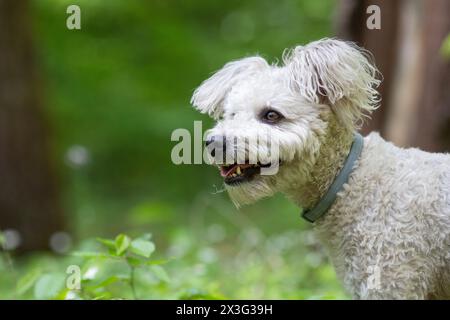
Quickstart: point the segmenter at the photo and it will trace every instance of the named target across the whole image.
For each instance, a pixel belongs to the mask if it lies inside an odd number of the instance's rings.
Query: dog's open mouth
[[[270,167],[271,163],[265,164],[258,163],[256,164],[250,164],[248,163],[240,164],[235,163],[230,165],[223,165],[219,167],[221,176],[224,178],[224,182],[229,185],[234,185],[240,183],[249,181],[255,177],[256,175],[261,173],[261,168]]]

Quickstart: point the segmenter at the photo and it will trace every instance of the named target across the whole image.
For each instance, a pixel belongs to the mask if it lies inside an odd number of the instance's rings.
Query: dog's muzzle
[[[247,158],[243,161],[238,161],[236,152],[235,139],[229,141],[226,136],[215,135],[207,138],[205,145],[209,154],[213,157],[219,168],[221,176],[224,178],[224,182],[228,185],[235,185],[252,180],[255,176],[261,173],[261,168],[270,167],[270,163],[266,164],[256,163],[250,163]],[[227,149],[230,151],[234,150],[234,154],[228,160]]]

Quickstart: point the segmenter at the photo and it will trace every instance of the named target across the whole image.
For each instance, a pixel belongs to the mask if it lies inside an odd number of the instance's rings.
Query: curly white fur
[[[272,67],[261,57],[247,58],[230,63],[206,81],[195,91],[192,102],[197,109],[219,120],[216,126],[210,131],[211,135],[254,138],[263,136],[276,138],[280,147],[279,153],[282,163],[277,174],[269,176],[259,175],[251,181],[237,186],[226,186],[235,205],[247,204],[280,191],[301,207],[313,207],[328,188],[345,160],[352,142],[353,133],[359,127],[361,120],[377,107],[379,100],[376,88],[379,84],[378,71],[372,63],[370,54],[351,43],[330,39],[323,39],[304,46],[299,46],[284,55],[284,65]],[[365,139],[364,149],[348,181],[327,214],[315,223],[315,227],[345,287],[356,298],[401,299],[450,298],[450,155],[433,154],[414,149],[401,149],[385,141],[374,132]],[[277,124],[267,124],[260,120],[261,111],[268,108],[276,110],[285,118]],[[233,146],[245,149],[245,153],[259,157],[267,151],[259,145],[251,147]]]

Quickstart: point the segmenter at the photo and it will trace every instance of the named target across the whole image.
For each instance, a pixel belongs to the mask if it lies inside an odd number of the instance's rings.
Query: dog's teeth
[[[238,165],[236,172],[239,176],[241,174],[241,170],[239,166]]]

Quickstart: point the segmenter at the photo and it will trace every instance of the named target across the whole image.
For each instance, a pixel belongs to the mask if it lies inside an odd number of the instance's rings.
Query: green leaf
[[[123,234],[120,234],[116,237],[115,242],[116,254],[119,256],[124,254],[129,247],[131,242],[131,240],[128,236]]]
[[[71,255],[79,257],[88,258],[110,258],[112,257],[104,253],[96,252],[90,252],[74,251],[76,252],[72,252]]]
[[[158,265],[165,264],[171,261],[171,259],[160,259],[156,260],[150,260],[145,262],[145,264],[150,266],[153,265]]]
[[[128,264],[134,267],[138,267],[144,264],[145,264],[146,261],[141,258],[131,257],[126,257]]]
[[[170,279],[167,273],[164,268],[159,265],[153,265],[149,267],[151,270],[157,278],[165,282],[170,282]]]
[[[116,249],[116,245],[114,241],[115,240],[101,238],[97,238],[96,240],[107,247],[108,248],[116,250],[114,249]]]
[[[131,242],[131,244],[130,251],[137,255],[142,256],[146,258],[149,258],[154,251],[155,250],[155,246],[153,242],[147,240],[141,239],[136,239]]]
[[[21,295],[28,291],[35,283],[41,274],[41,271],[38,269],[34,269],[27,273],[22,277],[21,277],[17,283],[16,289],[17,295]]]
[[[117,282],[120,281],[128,282],[130,280],[129,276],[119,275],[114,275],[107,278],[98,284],[92,287],[93,288],[102,288],[107,287],[107,286]]]
[[[111,293],[107,292],[108,293],[104,293],[101,295],[95,297],[91,300],[110,300],[111,298]]]
[[[34,290],[34,295],[36,299],[50,299],[56,297],[60,291],[64,288],[65,280],[65,276],[58,274],[45,274],[38,279],[35,285]]]

